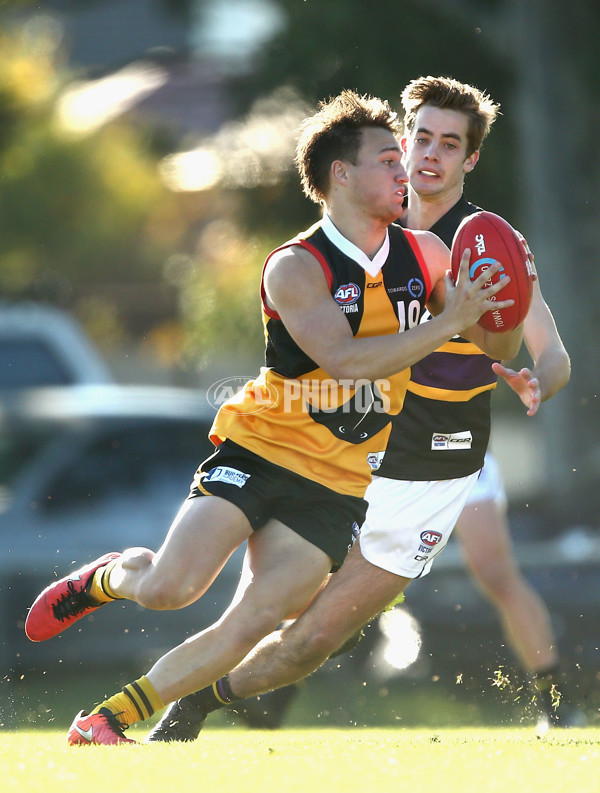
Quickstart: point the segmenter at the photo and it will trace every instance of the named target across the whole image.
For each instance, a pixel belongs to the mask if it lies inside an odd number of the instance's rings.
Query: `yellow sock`
[[[92,578],[89,595],[100,603],[106,603],[115,599],[121,599],[111,589],[109,583],[110,574],[118,560],[114,560],[108,564],[97,569]]]
[[[125,686],[121,691],[98,705],[91,713],[96,713],[101,708],[107,708],[118,717],[119,721],[126,727],[136,722],[146,720],[158,710],[164,708],[165,704],[154,687],[146,677],[143,676],[137,680]]]

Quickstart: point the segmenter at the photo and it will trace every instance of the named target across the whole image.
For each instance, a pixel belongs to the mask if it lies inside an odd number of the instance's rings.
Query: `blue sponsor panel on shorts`
[[[214,468],[204,477],[204,481],[211,482],[221,481],[227,484],[231,484],[241,488],[250,477],[250,474],[245,473],[233,468],[219,466]]]

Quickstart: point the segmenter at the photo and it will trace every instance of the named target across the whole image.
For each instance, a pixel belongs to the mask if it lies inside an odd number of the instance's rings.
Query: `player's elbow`
[[[519,353],[522,345],[523,335],[523,326],[521,325],[513,330],[503,333],[494,333],[486,332],[486,344],[484,350],[490,357],[507,362],[512,361]]]
[[[563,369],[563,382],[561,387],[563,387],[569,383],[571,376],[571,362],[570,357],[564,349],[562,371]]]
[[[559,390],[566,386],[569,382],[571,377],[571,364],[569,356],[565,353],[564,359],[561,363],[560,369],[559,373],[557,377],[557,390]]]
[[[369,378],[370,374],[367,367],[354,360],[352,356],[348,356],[341,353],[339,355],[333,356],[324,369],[333,380],[340,381],[354,381],[360,379]]]
[[[517,339],[510,339],[504,348],[503,354],[497,357],[501,360],[510,361],[517,357],[520,351],[521,347],[521,338]]]
[[[563,347],[559,351],[554,353],[553,366],[549,367],[550,375],[542,379],[542,402],[548,400],[569,383],[571,375],[571,364],[569,355]]]

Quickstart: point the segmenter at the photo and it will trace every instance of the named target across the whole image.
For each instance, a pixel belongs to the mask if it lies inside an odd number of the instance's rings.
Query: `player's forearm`
[[[356,338],[339,350],[335,361],[327,371],[333,378],[355,380],[360,379],[375,380],[388,377],[407,368],[423,358],[454,336],[458,331],[458,323],[449,316],[442,314],[432,320],[398,334],[374,337]]]
[[[523,336],[523,324],[511,331],[502,333],[493,333],[483,329],[478,325],[473,326],[469,329],[461,333],[461,336],[468,339],[474,343],[491,358],[496,360],[509,361],[516,357],[521,347]]]
[[[532,370],[533,376],[538,378],[540,384],[541,396],[541,400],[545,401],[553,396],[569,382],[571,370],[570,360],[569,356],[564,347],[560,346],[554,346],[544,351],[535,362],[534,366]]]

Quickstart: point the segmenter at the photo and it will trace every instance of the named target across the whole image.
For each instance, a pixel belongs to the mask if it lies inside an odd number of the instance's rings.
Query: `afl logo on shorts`
[[[427,546],[432,547],[436,545],[441,541],[442,537],[441,533],[433,530],[424,531],[420,534],[420,538],[423,544]]]
[[[350,283],[339,286],[334,295],[335,301],[340,305],[350,305],[356,303],[360,297],[361,292],[358,286],[353,283]]]

